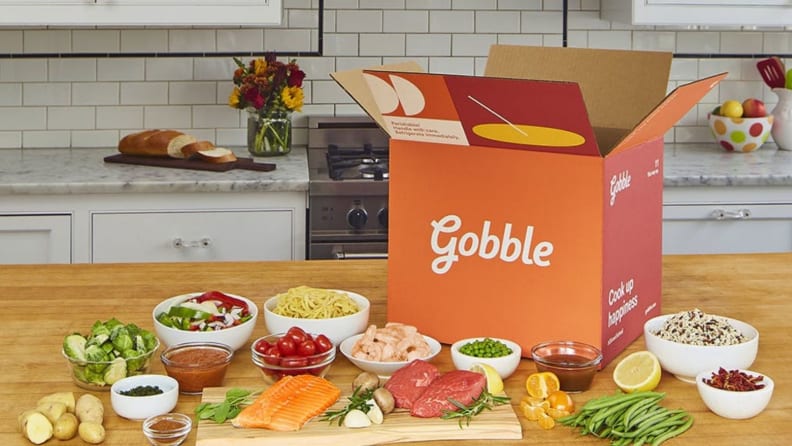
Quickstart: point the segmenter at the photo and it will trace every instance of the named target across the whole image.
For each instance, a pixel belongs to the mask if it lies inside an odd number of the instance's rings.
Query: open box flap
[[[522,46],[510,45],[493,45],[490,49],[485,70],[485,76],[576,82],[581,88],[592,126],[596,128],[633,129],[666,95],[672,58],[672,53],[666,52]],[[608,148],[600,147],[605,153]]]
[[[729,74],[721,73],[680,86],[674,90],[637,125],[635,129],[626,136],[610,151],[609,155],[618,153],[653,139],[661,137],[671,128],[691,109],[716,85]]]
[[[363,77],[363,69],[348,70],[330,73],[331,77],[352,97],[377,124],[387,132],[388,132],[370,89]],[[422,67],[412,60],[408,62],[384,65],[367,68],[367,70],[381,70],[405,72],[423,72]]]
[[[390,138],[412,141],[541,151],[594,156],[600,156],[594,132],[589,122],[581,91],[577,83],[405,72],[377,71],[364,70],[363,75]]]

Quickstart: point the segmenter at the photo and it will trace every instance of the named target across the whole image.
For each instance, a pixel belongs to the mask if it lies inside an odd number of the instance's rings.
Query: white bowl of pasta
[[[439,354],[442,348],[441,344],[434,338],[418,333],[415,327],[398,323],[389,323],[383,327],[369,326],[364,333],[351,336],[343,341],[339,346],[339,350],[349,361],[362,370],[376,374],[382,378],[388,378],[397,370],[405,366],[417,358],[428,362]]]
[[[304,286],[299,286],[267,299],[263,306],[264,320],[268,333],[283,333],[293,326],[297,326],[309,333],[324,333],[336,346],[350,336],[363,332],[368,324],[370,309],[370,302],[366,297],[350,291],[315,288]]]

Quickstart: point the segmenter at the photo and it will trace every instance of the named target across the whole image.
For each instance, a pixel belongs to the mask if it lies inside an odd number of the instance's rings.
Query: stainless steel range
[[[315,116],[309,118],[308,140],[309,190],[308,229],[308,259],[321,259],[387,258],[388,222],[388,135],[368,117],[329,117]]]

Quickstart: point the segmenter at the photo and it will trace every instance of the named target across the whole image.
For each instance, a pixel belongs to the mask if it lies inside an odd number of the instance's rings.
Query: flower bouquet
[[[257,58],[246,64],[238,58],[233,58],[237,66],[233,76],[234,88],[229,98],[229,106],[248,111],[248,151],[255,156],[269,156],[289,153],[291,149],[291,112],[301,111],[304,98],[302,85],[305,74],[294,59],[286,63],[279,61],[274,53],[269,53],[263,58]]]

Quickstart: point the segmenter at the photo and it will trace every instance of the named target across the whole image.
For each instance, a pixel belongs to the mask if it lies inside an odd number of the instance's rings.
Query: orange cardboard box
[[[601,348],[605,365],[641,334],[644,321],[661,313],[663,153],[663,135],[726,75],[722,74],[681,86],[666,96],[671,53],[493,45],[483,77],[421,73],[414,63],[332,75],[390,135],[388,320],[416,325],[419,330],[447,344],[471,336],[507,337],[519,343],[527,357],[533,344],[549,340],[579,340]]]

